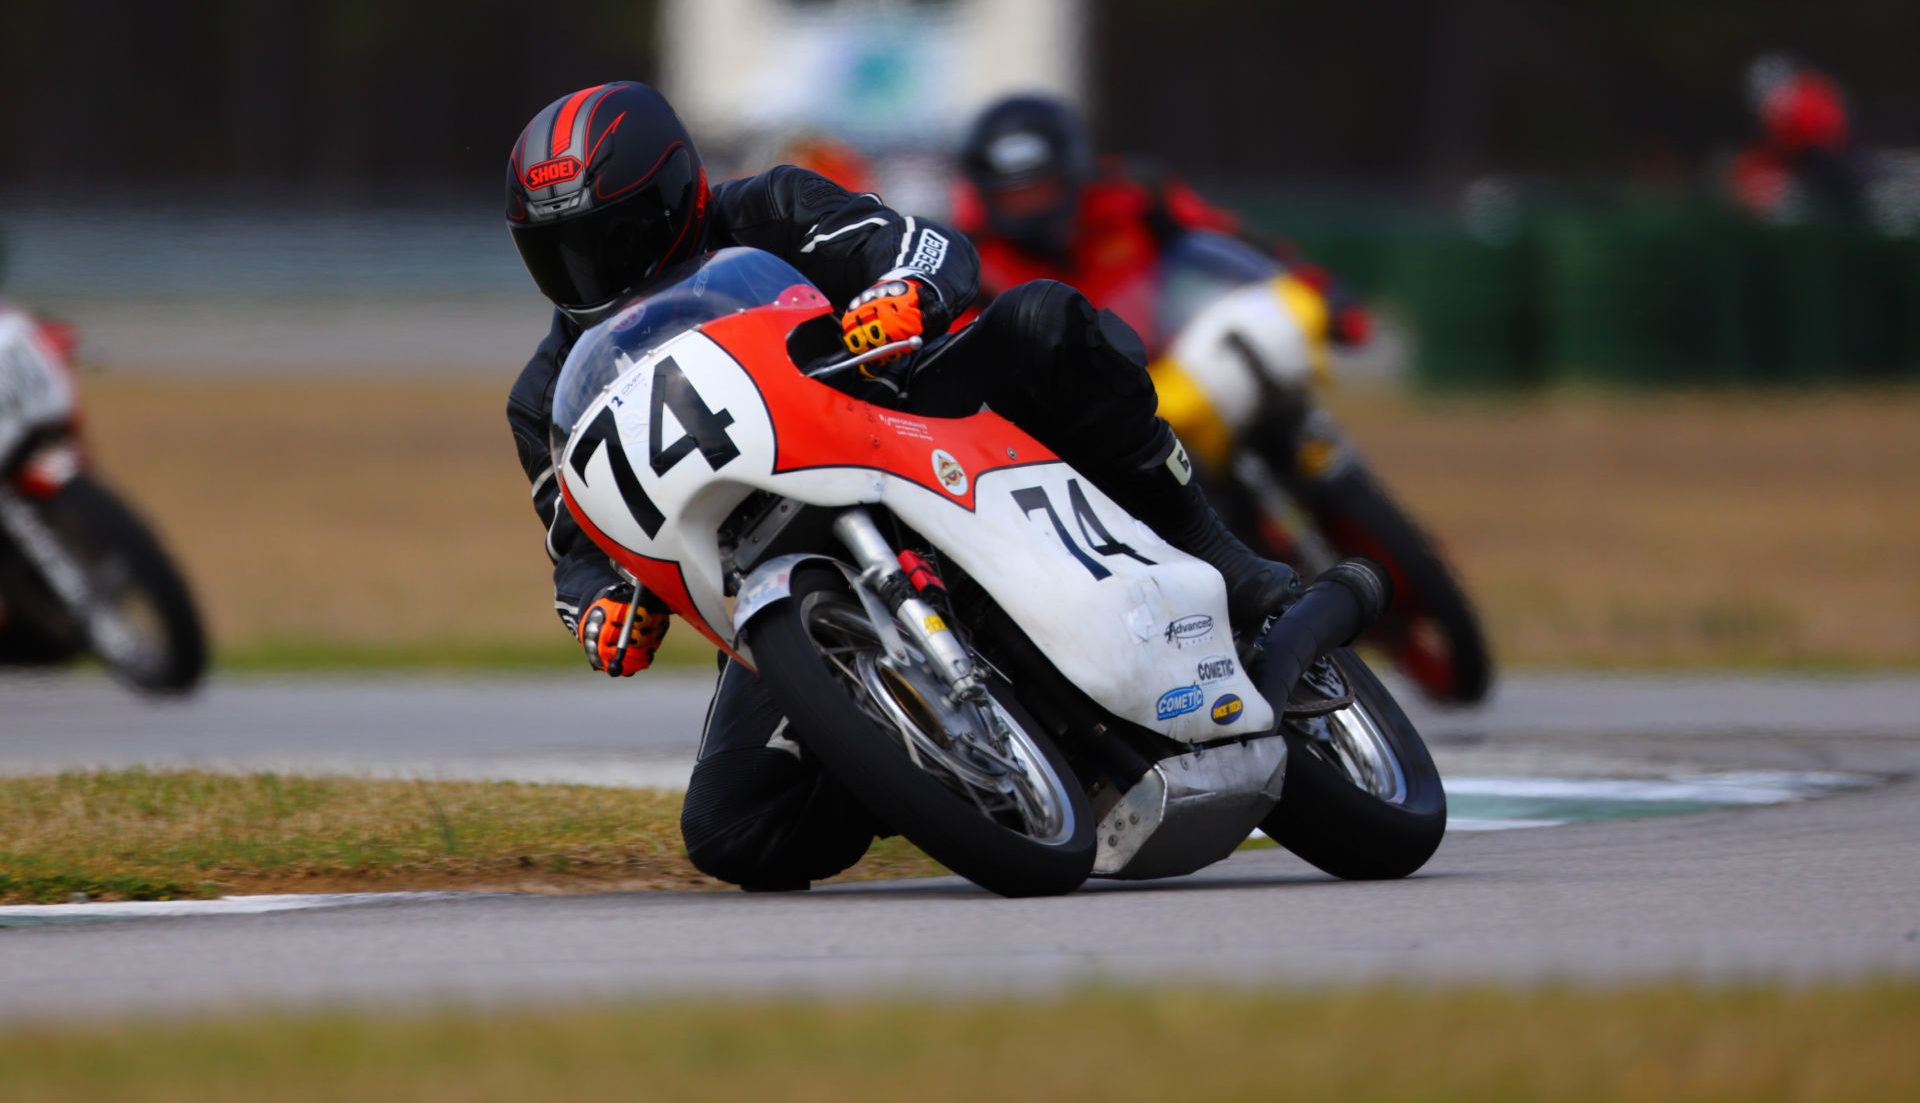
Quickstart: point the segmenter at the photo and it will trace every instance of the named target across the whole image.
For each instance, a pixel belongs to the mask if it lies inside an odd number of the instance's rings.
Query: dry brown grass
[[[228,649],[319,639],[347,645],[411,644],[466,639],[567,642],[552,612],[547,560],[504,418],[506,383],[250,381],[207,383],[108,378],[88,382],[87,397],[91,438],[106,472],[158,523],[195,583],[217,643]]]
[[[1511,665],[1912,665],[1920,660],[1920,391],[1892,390],[1830,393],[1598,396],[1434,402],[1337,392],[1331,403],[1403,501],[1440,537],[1483,610],[1501,660]],[[198,585],[219,644],[229,655],[292,645],[420,654],[442,649],[573,660],[549,610],[546,560],[503,418],[506,381],[366,383],[267,380],[218,383],[104,378],[88,381],[92,432],[107,473],[159,522]],[[670,637],[686,656],[702,650],[684,627]]]
[[[1419,404],[1363,395],[1337,396],[1336,409],[1399,496],[1438,534],[1483,610],[1502,661],[1515,665],[1912,665],[1920,654],[1920,390],[1704,395],[1567,395],[1524,401],[1460,400]]]

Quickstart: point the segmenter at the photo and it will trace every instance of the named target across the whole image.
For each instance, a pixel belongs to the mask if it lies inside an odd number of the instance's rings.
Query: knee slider
[[[843,808],[844,795],[817,767],[804,764],[788,753],[761,746],[719,751],[698,763],[689,787],[680,821],[690,862],[705,874],[735,884],[803,882],[830,876],[858,861],[873,838],[858,808]]]

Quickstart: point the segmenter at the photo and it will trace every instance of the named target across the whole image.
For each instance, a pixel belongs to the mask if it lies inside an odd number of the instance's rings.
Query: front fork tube
[[[91,646],[103,657],[113,660],[132,653],[139,644],[129,634],[123,622],[104,611],[84,568],[65,547],[56,533],[43,521],[33,504],[16,493],[12,486],[0,485],[0,534],[16,546],[59,599],[64,602],[85,627]]]
[[[848,547],[861,569],[859,584],[881,598],[888,611],[933,663],[955,700],[980,700],[985,693],[985,685],[968,652],[935,609],[917,595],[900,564],[897,555],[864,509],[854,508],[842,512],[832,526],[837,537]]]

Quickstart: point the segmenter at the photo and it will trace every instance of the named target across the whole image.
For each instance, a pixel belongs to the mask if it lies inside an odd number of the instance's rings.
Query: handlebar
[[[1392,601],[1392,581],[1382,566],[1362,557],[1349,557],[1328,568],[1275,623],[1263,640],[1264,664],[1259,674],[1260,689],[1277,711],[1283,707],[1300,676],[1322,656],[1351,642],[1384,613]]]
[[[901,341],[891,342],[845,359],[806,369],[804,373],[810,378],[819,379],[827,375],[901,352],[917,351],[923,347],[923,339],[917,335]]]

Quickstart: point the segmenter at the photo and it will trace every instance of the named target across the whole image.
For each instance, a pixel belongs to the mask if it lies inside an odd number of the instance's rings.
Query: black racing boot
[[[1205,497],[1193,474],[1191,461],[1177,437],[1161,421],[1162,443],[1153,458],[1102,482],[1102,488],[1122,506],[1176,548],[1213,566],[1226,581],[1230,621],[1236,632],[1259,628],[1267,617],[1277,614],[1301,592],[1300,576],[1287,564],[1257,556],[1229,530]]]

